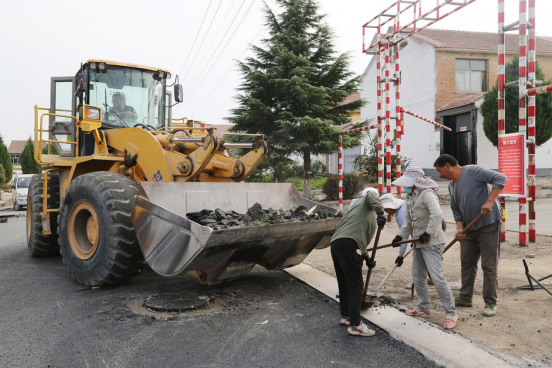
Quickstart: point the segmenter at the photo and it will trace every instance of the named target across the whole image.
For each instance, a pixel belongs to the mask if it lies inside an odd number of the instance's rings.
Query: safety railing
[[[50,109],[38,107],[38,105],[35,105],[35,119],[34,152],[34,157],[37,162],[41,165],[48,164],[42,160],[42,154],[43,144],[46,143],[48,144],[48,154],[51,154],[51,143],[71,144],[76,146],[75,154],[78,158],[78,129],[76,129],[76,141],[62,141],[56,140],[51,138],[52,132],[48,129],[43,129],[43,120],[45,116],[52,117],[59,117],[64,118],[71,119],[77,122],[77,118],[73,116],[67,115],[56,114],[50,113]],[[43,133],[48,133],[48,139],[46,140],[43,139]],[[48,111],[47,113],[43,113],[39,118],[39,111]]]

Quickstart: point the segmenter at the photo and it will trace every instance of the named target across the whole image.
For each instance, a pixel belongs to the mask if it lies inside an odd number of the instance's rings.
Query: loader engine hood
[[[201,283],[212,284],[247,274],[257,263],[270,270],[287,268],[300,264],[314,248],[321,249],[329,246],[332,237],[340,218],[332,218],[301,222],[293,222],[271,225],[238,227],[221,230],[214,230],[209,227],[200,225],[186,218],[188,212],[200,211],[204,209],[230,211],[244,213],[257,202],[265,208],[289,210],[302,205],[311,208],[316,205],[318,209],[333,214],[338,213],[336,209],[302,198],[297,190],[290,184],[242,183],[166,182],[142,182],[132,219],[142,251],[147,262],[153,270],[162,275],[171,276],[184,272],[196,271]]]

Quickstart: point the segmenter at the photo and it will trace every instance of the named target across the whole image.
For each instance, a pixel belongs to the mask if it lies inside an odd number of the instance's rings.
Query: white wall
[[[478,108],[477,121],[477,125],[476,129],[477,133],[477,164],[488,169],[498,170],[498,151],[487,138],[483,130],[483,117],[481,113],[480,107],[483,102],[483,98],[474,105]],[[552,138],[544,144],[536,149],[535,157],[537,173],[537,176],[548,176],[552,175]]]
[[[401,69],[402,73],[401,94],[401,103],[402,107],[433,120],[435,119],[436,74],[435,69],[435,49],[431,46],[409,37],[408,44],[401,52]],[[433,162],[440,154],[440,134],[433,125],[406,114],[405,115],[405,134],[402,139],[402,155],[412,159],[412,164],[424,168],[433,169]],[[376,123],[377,106],[376,83],[376,65],[374,56],[365,72],[362,83],[361,97],[369,101],[361,110],[361,121],[368,119]],[[391,111],[393,116],[395,109],[394,103],[395,97],[394,86],[391,84],[391,100],[392,104]],[[391,123],[392,130],[395,130],[395,122],[393,119]],[[369,138],[364,138],[363,145],[367,145]],[[372,134],[376,134],[375,129]]]

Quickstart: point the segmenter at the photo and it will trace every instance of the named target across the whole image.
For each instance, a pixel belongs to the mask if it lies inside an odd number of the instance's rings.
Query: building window
[[[18,165],[19,163],[19,155],[11,155],[11,160],[13,165]]]
[[[482,92],[487,91],[486,74],[486,68],[487,60],[456,59],[456,92],[460,93],[475,92]]]

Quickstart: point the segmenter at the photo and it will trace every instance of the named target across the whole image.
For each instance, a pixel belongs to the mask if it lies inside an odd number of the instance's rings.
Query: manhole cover
[[[206,296],[200,296],[186,292],[177,292],[175,293],[162,294],[153,296],[146,299],[143,304],[146,308],[156,312],[167,312],[180,313],[205,309],[209,308],[210,302],[214,301],[214,299]]]

